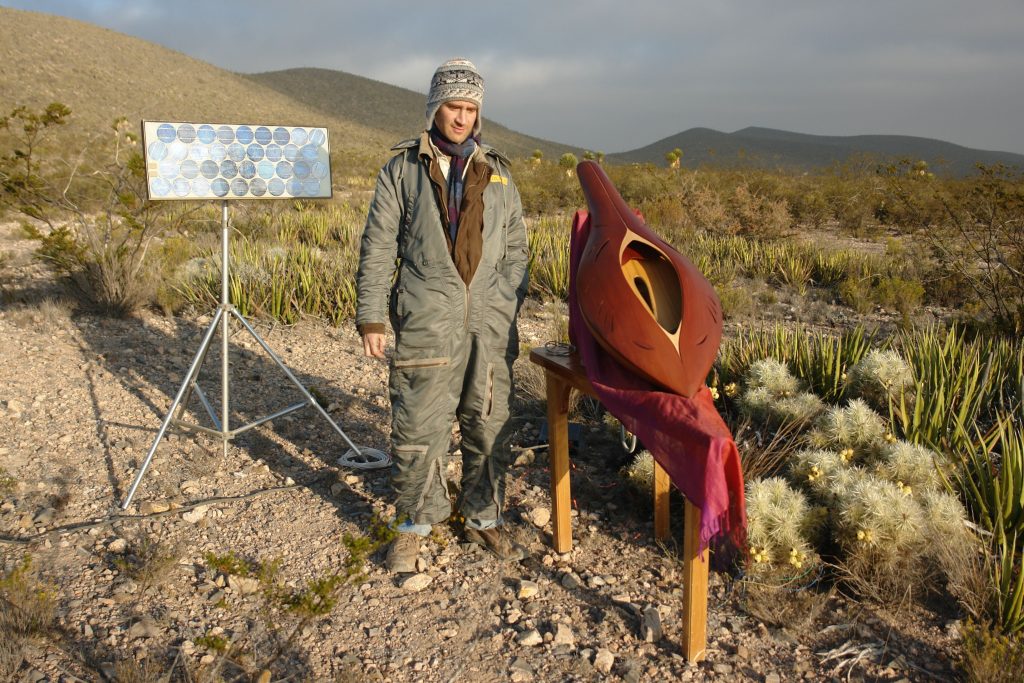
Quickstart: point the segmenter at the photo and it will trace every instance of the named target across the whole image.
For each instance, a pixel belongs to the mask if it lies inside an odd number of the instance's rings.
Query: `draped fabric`
[[[447,204],[449,234],[454,245],[458,230],[459,219],[463,196],[465,171],[467,162],[477,148],[479,139],[468,138],[461,144],[453,143],[438,131],[436,127],[431,127],[430,132],[431,140],[443,154],[451,158],[450,166],[447,179],[448,183]]]
[[[569,331],[593,387],[603,405],[631,432],[636,435],[670,477],[671,481],[702,514],[700,528],[700,550],[704,550],[712,539],[731,541],[734,551],[742,548],[745,541],[746,516],[743,480],[738,450],[728,428],[715,408],[709,389],[705,385],[691,398],[663,391],[622,365],[602,349],[583,319],[576,298],[576,272],[589,233],[590,221],[587,212],[579,210],[574,217],[570,246]]]

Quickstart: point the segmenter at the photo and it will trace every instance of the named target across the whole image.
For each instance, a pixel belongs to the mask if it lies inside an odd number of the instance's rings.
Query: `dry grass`
[[[796,589],[745,580],[743,594],[740,600],[740,607],[749,614],[763,623],[795,632],[801,632],[810,625],[822,614],[833,594],[832,590],[824,593],[808,588]]]
[[[65,299],[46,298],[34,303],[29,303],[9,308],[6,316],[11,323],[20,328],[31,328],[39,330],[52,330],[66,324],[70,319],[72,308],[71,302]]]

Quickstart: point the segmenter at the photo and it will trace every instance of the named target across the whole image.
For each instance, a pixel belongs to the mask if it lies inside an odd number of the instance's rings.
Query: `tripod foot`
[[[357,450],[350,449],[338,459],[337,464],[345,467],[349,467],[357,469],[378,469],[388,467],[391,463],[391,459],[390,455],[379,450],[371,448],[363,448]]]

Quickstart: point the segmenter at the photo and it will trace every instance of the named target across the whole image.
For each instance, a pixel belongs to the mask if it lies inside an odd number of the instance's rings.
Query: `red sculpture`
[[[721,305],[712,285],[690,261],[661,239],[625,202],[599,164],[584,160],[577,167],[578,177],[588,204],[592,226],[578,268],[576,288],[580,309],[587,326],[604,349],[619,361],[654,383],[683,396],[692,397],[704,383],[718,351],[722,332]]]

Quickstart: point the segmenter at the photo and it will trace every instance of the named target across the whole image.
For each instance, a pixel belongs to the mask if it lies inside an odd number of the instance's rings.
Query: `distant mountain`
[[[913,160],[925,160],[936,173],[960,176],[972,174],[977,163],[990,165],[999,163],[1024,169],[1024,155],[1005,152],[978,150],[928,138],[889,135],[826,136],[804,134],[758,127],[750,127],[731,133],[725,133],[707,128],[693,128],[632,151],[607,155],[610,163],[650,163],[666,166],[665,154],[677,148],[683,152],[682,165],[689,168],[703,166],[776,168],[790,170],[814,170],[860,158],[881,162],[907,157]]]
[[[396,142],[409,137],[424,128],[426,94],[417,92],[341,71],[317,68],[297,68],[246,75],[248,79],[264,87],[271,88],[307,106],[345,120],[358,121],[377,130],[385,132]],[[512,157],[528,157],[538,148],[547,159],[556,159],[567,151],[582,154],[581,149],[515,132],[488,118],[486,104],[483,110],[483,140]]]

